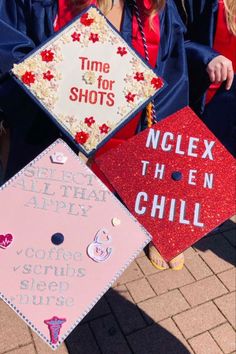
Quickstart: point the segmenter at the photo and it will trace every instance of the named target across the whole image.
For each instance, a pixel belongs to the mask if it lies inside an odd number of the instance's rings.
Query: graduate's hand
[[[212,83],[219,84],[223,82],[224,81],[226,81],[225,89],[228,90],[231,88],[233,82],[234,76],[233,66],[231,61],[227,58],[222,55],[219,55],[209,62],[207,66],[207,72]]]

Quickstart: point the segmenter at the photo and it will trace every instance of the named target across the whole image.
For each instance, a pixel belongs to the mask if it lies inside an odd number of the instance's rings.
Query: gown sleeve
[[[172,0],[168,0],[164,9],[160,13],[160,42],[156,71],[165,81],[168,85],[161,92],[157,94],[155,101],[158,121],[168,116],[189,104],[188,95],[188,78],[187,65],[184,42],[184,34],[185,28],[179,16],[175,5]]]
[[[200,116],[204,109],[205,103],[204,96],[211,83],[206,69],[209,62],[213,59],[219,55],[219,53],[207,46],[190,41],[186,41],[185,44],[188,66],[189,78],[190,105]]]
[[[28,35],[27,22],[27,5],[24,0],[1,0],[0,5],[0,75],[5,73],[11,69],[14,63],[18,62],[28,53],[35,47],[34,43]]]
[[[9,179],[47,147],[58,137],[58,132],[56,127],[48,118],[45,114],[34,102],[19,86],[8,73],[15,63],[19,62],[39,44],[52,34],[52,7],[46,5],[55,2],[47,0],[0,0],[0,121],[3,119],[9,127],[11,140],[8,161],[5,178]]]
[[[217,1],[201,0],[193,1],[195,0],[184,0],[185,8],[182,5],[182,0],[175,0],[178,11],[187,29],[185,36],[185,44],[188,66],[190,90],[190,106],[199,114],[201,114],[203,110],[204,104],[203,96],[210,84],[210,80],[206,71],[207,66],[210,61],[220,54],[212,48],[213,44],[215,28],[215,22],[217,10]]]

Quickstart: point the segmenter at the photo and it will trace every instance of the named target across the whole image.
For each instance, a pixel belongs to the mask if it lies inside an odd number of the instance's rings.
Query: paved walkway
[[[218,232],[207,236],[185,252],[186,262],[184,270],[177,272],[171,270],[157,271],[150,264],[144,252],[138,257],[119,279],[113,288],[106,294],[78,327],[71,334],[67,343],[70,354],[184,354],[192,353],[199,354],[236,354],[235,337],[235,273],[234,267],[236,240],[236,224],[229,220]],[[4,303],[0,300],[0,354],[49,354],[54,352],[35,335],[29,329]],[[63,346],[55,352],[61,354],[67,354],[67,347]]]

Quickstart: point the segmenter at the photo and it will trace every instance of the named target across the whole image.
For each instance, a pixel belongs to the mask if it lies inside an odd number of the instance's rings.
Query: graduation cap
[[[151,239],[147,232],[127,210],[86,166],[84,162],[61,140],[58,140],[22,170],[0,189],[0,213],[1,217],[0,232],[0,297],[37,333],[55,350],[115,281],[118,277]]]
[[[98,158],[97,162],[101,169],[131,212],[153,237],[153,242],[167,262],[190,246],[228,218],[235,214],[235,160],[190,108],[186,107],[118,146]]]
[[[13,78],[32,98],[45,112],[74,146],[88,156],[92,154],[108,140],[145,106],[164,87],[164,83],[152,69],[130,46],[99,11],[95,6],[88,8],[73,21],[25,58],[19,64],[15,64],[11,72]]]

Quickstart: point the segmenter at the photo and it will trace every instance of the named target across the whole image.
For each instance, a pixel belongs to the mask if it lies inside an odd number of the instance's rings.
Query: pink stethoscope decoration
[[[13,236],[11,234],[8,234],[4,235],[0,235],[0,248],[5,249],[11,244],[13,240]]]
[[[87,253],[90,258],[96,262],[102,262],[106,260],[110,257],[112,253],[112,249],[110,246],[112,241],[112,237],[111,237],[106,229],[100,229],[97,233],[95,237],[93,242],[89,245],[87,249]]]

